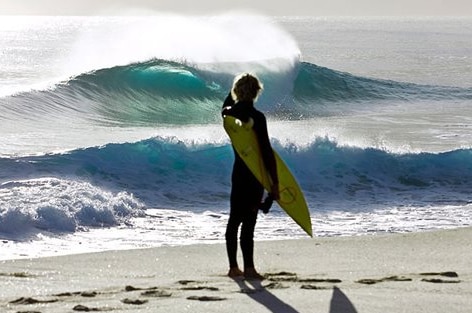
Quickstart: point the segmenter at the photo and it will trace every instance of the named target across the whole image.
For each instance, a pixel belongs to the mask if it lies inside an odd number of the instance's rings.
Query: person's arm
[[[232,107],[235,103],[231,95],[231,93],[230,92],[224,101],[222,108],[222,113],[221,111],[222,116],[227,115],[229,115],[228,112]]]
[[[232,98],[230,93],[225,100],[223,106],[222,111],[221,113],[223,117],[226,116],[232,116],[240,120],[245,123],[249,122],[250,118],[250,109],[246,104],[241,102],[235,103],[235,102]]]
[[[266,118],[261,112],[254,124],[254,129],[258,138],[259,143],[264,164],[270,175],[272,185],[270,190],[268,190],[274,200],[278,200],[279,196],[278,177],[275,157],[271,146],[268,134]]]

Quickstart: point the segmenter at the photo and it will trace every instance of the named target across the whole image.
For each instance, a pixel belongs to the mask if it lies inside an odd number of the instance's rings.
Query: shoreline
[[[343,237],[265,241],[256,241],[255,254],[256,268],[268,278],[262,282],[230,279],[226,276],[227,268],[226,250],[223,244],[209,244],[110,251],[39,258],[0,261],[0,283],[5,287],[0,290],[0,312],[34,311],[41,312],[107,311],[128,310],[135,312],[230,312],[424,312],[470,312],[472,305],[472,227],[454,229],[402,234],[385,234],[373,236]]]

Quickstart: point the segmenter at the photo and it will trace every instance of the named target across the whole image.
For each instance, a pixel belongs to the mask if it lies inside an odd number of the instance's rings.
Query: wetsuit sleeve
[[[231,93],[230,92],[224,101],[222,108],[222,113],[221,111],[222,116],[225,115],[231,115],[229,114],[228,114],[229,110],[233,107],[235,103],[231,95]]]
[[[272,180],[272,185],[278,185],[278,179],[276,163],[274,154],[269,139],[267,127],[267,122],[265,116],[260,112],[256,115],[257,117],[254,124],[254,130],[257,136],[261,151],[263,160],[266,168],[269,172]]]
[[[246,123],[249,119],[250,115],[250,110],[247,106],[240,103],[235,103],[231,96],[231,94],[229,94],[225,100],[223,106],[221,114],[224,116],[229,115],[227,116],[232,116]]]

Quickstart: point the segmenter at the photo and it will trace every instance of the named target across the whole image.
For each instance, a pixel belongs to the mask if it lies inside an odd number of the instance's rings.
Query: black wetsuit
[[[232,185],[230,201],[230,216],[228,222],[225,236],[230,268],[237,267],[237,238],[239,226],[242,225],[241,230],[240,242],[243,255],[244,264],[244,268],[253,268],[254,232],[258,211],[264,192],[264,188],[251,172],[239,155],[233,148],[235,157],[232,175]],[[254,121],[253,128],[258,138],[263,160],[270,173],[276,173],[275,159],[273,153],[268,136],[266,117],[259,111],[254,108],[253,102],[240,102],[234,103],[230,95],[226,99],[223,106],[222,115],[227,115],[232,116],[244,122],[248,122],[251,117]]]

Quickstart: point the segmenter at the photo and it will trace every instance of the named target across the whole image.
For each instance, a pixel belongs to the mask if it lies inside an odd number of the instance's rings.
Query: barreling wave
[[[28,118],[45,118],[61,115],[74,115],[79,118],[105,124],[131,125],[148,124],[176,124],[187,123],[190,117],[194,123],[208,123],[215,119],[214,108],[222,96],[218,85],[204,79],[195,68],[179,63],[159,60],[152,61],[98,70],[77,76],[50,89],[22,93],[0,100],[17,116],[28,116]]]
[[[234,69],[234,64],[219,64],[216,70],[209,70],[183,63],[156,59],[144,62],[98,70],[79,75],[50,89],[25,92],[0,99],[0,120],[23,119],[51,119],[66,116],[102,124],[121,125],[200,124],[219,122],[219,108],[231,85],[233,76],[224,66]],[[360,102],[380,104],[384,101],[451,100],[472,100],[472,88],[465,88],[421,85],[361,77],[303,62],[294,64],[290,69],[275,66],[271,68],[255,64],[251,66],[265,83],[265,91],[259,100],[259,106],[271,116],[286,119],[317,116],[327,110],[336,111],[354,107]]]

